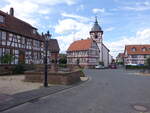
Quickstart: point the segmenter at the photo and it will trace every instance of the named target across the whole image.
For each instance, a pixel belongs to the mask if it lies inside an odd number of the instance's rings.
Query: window
[[[0,48],[0,56],[2,56],[2,48]]]
[[[33,31],[33,34],[36,34],[37,33],[36,29],[31,30]]]
[[[142,48],[142,51],[145,52],[146,50],[146,48]]]
[[[132,48],[132,52],[135,52],[136,50],[136,48]]]
[[[139,56],[137,55],[132,55],[132,58],[137,58]]]
[[[4,16],[0,15],[0,23],[4,23]]]
[[[2,31],[0,31],[0,43],[2,39]]]
[[[95,39],[99,38],[98,37],[96,33],[95,35]]]
[[[0,31],[0,40],[6,40],[6,32]]]
[[[144,58],[147,58],[147,55],[144,55]]]

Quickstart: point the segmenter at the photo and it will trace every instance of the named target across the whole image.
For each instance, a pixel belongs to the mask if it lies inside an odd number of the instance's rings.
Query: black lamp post
[[[51,35],[48,30],[46,35],[45,33],[45,56],[44,60],[45,68],[45,72],[44,76],[45,74],[44,79],[44,87],[48,87],[48,80],[47,82],[48,74],[48,68],[47,64],[48,66],[47,62],[47,58],[48,46],[48,42],[51,36]]]

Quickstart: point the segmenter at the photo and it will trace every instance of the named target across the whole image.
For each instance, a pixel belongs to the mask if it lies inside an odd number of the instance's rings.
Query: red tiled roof
[[[1,30],[5,30],[10,32],[22,35],[28,37],[40,40],[43,40],[43,37],[37,33],[35,34],[33,33],[33,29],[37,30],[36,29],[36,28],[25,22],[15,17],[3,12],[3,11],[0,10],[0,15],[4,16],[5,18],[5,22],[3,25],[1,22],[0,27]]]
[[[142,55],[146,54],[150,54],[150,45],[127,45],[126,44],[125,49],[127,52],[127,54],[131,54],[132,55],[137,54]],[[135,51],[131,50],[134,48],[135,48]],[[145,48],[145,51],[143,51],[143,48]]]
[[[59,45],[56,39],[50,39],[48,43],[49,44],[48,47],[51,52],[59,52],[60,50]]]
[[[92,39],[88,39],[84,40],[79,40],[72,43],[69,47],[67,51],[74,51],[85,50],[89,50],[87,49],[91,48],[93,41]]]
[[[119,53],[117,57],[124,57],[124,53]]]

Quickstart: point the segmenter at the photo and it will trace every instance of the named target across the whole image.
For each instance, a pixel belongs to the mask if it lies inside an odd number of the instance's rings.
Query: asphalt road
[[[1,113],[150,113],[150,81],[150,77],[142,76],[138,76],[132,73],[124,71],[125,70],[112,70],[108,69],[106,70],[85,70],[85,72],[90,78],[90,80],[74,88],[60,92],[56,94],[50,95],[46,97],[41,98],[32,102],[28,102],[24,104],[8,110]],[[134,108],[134,105],[142,105],[146,107],[149,111],[145,112],[136,111]]]

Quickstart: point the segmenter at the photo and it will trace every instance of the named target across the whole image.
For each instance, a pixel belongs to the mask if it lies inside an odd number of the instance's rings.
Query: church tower
[[[102,59],[103,53],[102,47],[103,45],[103,36],[102,38],[103,32],[99,24],[98,23],[97,18],[96,16],[94,24],[90,32],[90,37],[95,41],[96,41],[100,51],[99,62],[103,62],[103,57]]]

